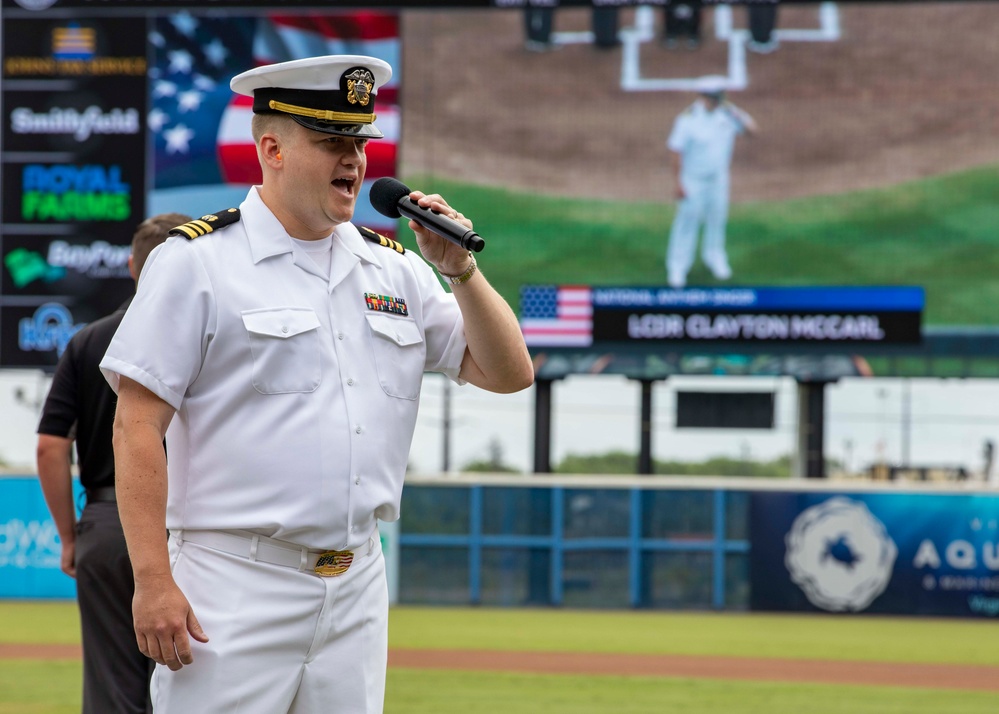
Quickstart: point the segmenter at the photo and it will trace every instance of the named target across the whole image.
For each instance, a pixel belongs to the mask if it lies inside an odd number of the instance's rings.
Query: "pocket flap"
[[[281,308],[246,311],[242,313],[242,320],[248,332],[279,338],[286,338],[319,328],[321,323],[313,310],[306,308]]]
[[[401,346],[423,343],[423,337],[420,330],[414,321],[375,313],[370,313],[366,315],[370,327],[373,332]]]

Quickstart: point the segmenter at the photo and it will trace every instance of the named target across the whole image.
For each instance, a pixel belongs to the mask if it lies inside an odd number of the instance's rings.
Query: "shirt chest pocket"
[[[376,313],[368,313],[366,317],[371,333],[371,342],[374,359],[380,385],[387,395],[403,399],[414,400],[419,396],[426,357],[426,350],[422,332],[414,321]]]
[[[253,362],[252,373],[252,384],[257,391],[264,394],[313,392],[321,383],[321,361],[319,335],[320,320],[313,310],[306,308],[267,308],[242,312],[242,321],[247,332]]]

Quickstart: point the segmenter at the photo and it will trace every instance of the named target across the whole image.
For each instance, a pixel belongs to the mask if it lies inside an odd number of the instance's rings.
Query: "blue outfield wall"
[[[748,604],[746,557],[749,549],[746,494],[720,489],[705,491],[616,487],[621,479],[587,479],[578,485],[567,479],[532,477],[507,482],[473,483],[449,480],[433,483],[411,480],[404,491],[400,541],[399,602],[624,608],[633,607],[745,609]]]
[[[399,599],[401,603],[784,611],[817,611],[999,617],[999,494],[978,484],[935,484],[659,477],[468,477],[408,480],[404,495],[401,521]]]
[[[860,482],[660,477],[522,476],[479,475],[408,478],[399,528],[384,528],[398,561],[392,568],[393,602],[408,604],[791,611],[999,617],[999,494],[977,485],[883,484]],[[74,581],[59,571],[59,542],[35,476],[0,477],[0,598],[74,598]]]

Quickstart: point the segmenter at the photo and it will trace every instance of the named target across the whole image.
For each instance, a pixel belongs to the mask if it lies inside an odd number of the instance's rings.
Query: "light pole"
[[[450,443],[451,421],[451,381],[447,377],[443,377],[443,393],[442,446],[442,473],[450,473]]]
[[[906,468],[910,467],[911,425],[911,381],[908,377],[902,380],[902,410],[901,457],[901,467]]]

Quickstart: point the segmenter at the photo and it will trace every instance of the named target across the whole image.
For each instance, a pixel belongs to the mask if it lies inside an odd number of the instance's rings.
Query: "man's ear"
[[[259,142],[259,149],[262,161],[271,168],[275,169],[279,168],[282,162],[281,147],[278,137],[275,134],[263,134]]]
[[[134,257],[130,252],[127,263],[129,272],[133,280],[137,282],[139,276],[136,274],[134,264]]]

